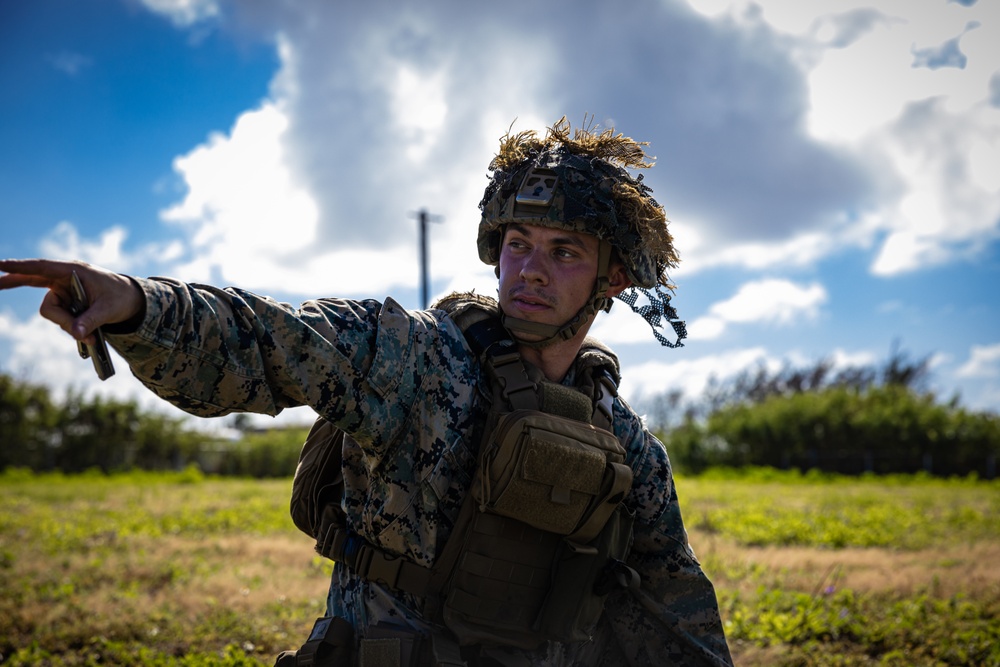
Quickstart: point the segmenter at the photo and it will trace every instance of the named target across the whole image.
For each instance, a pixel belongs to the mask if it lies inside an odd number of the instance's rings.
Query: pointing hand
[[[0,270],[7,273],[0,276],[0,290],[26,286],[47,288],[48,292],[43,298],[39,312],[45,318],[55,323],[77,340],[91,345],[96,342],[94,331],[100,326],[126,321],[141,314],[145,308],[145,300],[141,289],[126,276],[80,262],[73,262],[38,259],[22,260],[0,260]],[[74,271],[78,274],[90,302],[90,307],[75,316],[69,308],[72,301],[71,278]]]

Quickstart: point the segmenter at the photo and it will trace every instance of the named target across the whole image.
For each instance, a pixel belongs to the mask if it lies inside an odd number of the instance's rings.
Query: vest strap
[[[360,577],[420,596],[424,596],[431,592],[432,570],[400,557],[390,555],[367,542],[364,538],[352,533],[342,525],[325,524],[317,542],[316,550],[320,555],[344,564]]]
[[[572,534],[567,536],[567,540],[580,544],[586,544],[595,538],[607,522],[611,515],[624,498],[632,483],[632,471],[627,465],[616,463],[609,463],[613,472],[613,481],[610,487],[603,496],[585,523]]]
[[[519,352],[513,351],[488,356],[487,366],[488,372],[493,375],[500,384],[501,393],[514,409],[538,409],[537,387],[529,378]]]

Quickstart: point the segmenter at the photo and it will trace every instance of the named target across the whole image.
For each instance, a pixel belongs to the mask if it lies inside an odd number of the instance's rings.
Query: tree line
[[[1000,456],[1000,416],[964,409],[956,397],[943,401],[928,389],[929,358],[913,360],[895,348],[881,365],[838,367],[827,359],[802,367],[787,366],[773,372],[762,366],[744,372],[725,382],[712,381],[703,395],[690,399],[677,392],[664,392],[647,405],[649,426],[665,443],[675,468],[693,474],[714,466],[766,466],[783,469],[819,470],[849,474],[928,472],[935,475],[976,475],[991,479],[997,476],[997,460]],[[222,438],[191,428],[189,421],[140,408],[137,403],[70,393],[57,402],[46,387],[21,381],[0,373],[0,470],[12,467],[72,473],[96,468],[106,472],[132,469],[177,470],[194,464],[206,473],[259,477],[283,477],[293,475],[307,427],[254,432],[240,415],[226,419],[241,433],[238,438]]]
[[[763,367],[743,372],[726,383],[712,382],[700,401],[684,404],[684,397],[676,392],[662,395],[655,402],[660,431],[676,466],[695,473],[713,466],[767,466],[783,469],[818,470],[848,474],[927,472],[936,475],[976,475],[990,479],[997,477],[997,461],[1000,456],[1000,417],[994,413],[970,411],[962,407],[957,396],[941,401],[929,388],[929,357],[914,360],[895,347],[882,365],[836,367],[829,359],[804,367],[787,366],[774,372]]]
[[[152,470],[178,470],[194,465],[209,473],[259,477],[284,477],[293,474],[307,429],[293,429],[257,434],[244,427],[238,439],[224,438],[192,428],[187,420],[141,408],[135,401],[124,401],[97,396],[89,397],[70,390],[63,400],[57,401],[47,387],[18,380],[0,372],[0,470],[17,467],[38,471],[80,472],[93,469],[109,472],[137,469]],[[245,423],[235,419],[236,426]]]

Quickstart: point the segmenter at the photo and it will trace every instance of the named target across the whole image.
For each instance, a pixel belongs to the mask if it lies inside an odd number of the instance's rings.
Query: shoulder
[[[591,369],[602,369],[607,372],[617,387],[621,380],[620,371],[620,362],[615,352],[609,347],[598,339],[587,336],[581,346],[574,363],[578,373]]]
[[[393,349],[401,353],[415,345],[433,344],[439,339],[454,341],[462,338],[461,330],[447,313],[439,310],[408,310],[390,296],[381,301],[373,299],[359,300],[328,298],[306,301],[300,307],[296,315],[325,334],[323,329],[332,328],[338,336],[357,334],[355,335],[373,337],[376,346]]]
[[[456,319],[449,313],[440,309],[420,310],[407,310],[391,298],[387,298],[378,310],[376,321],[376,348],[379,354],[388,358],[405,358],[413,356],[424,359],[431,367],[442,369],[464,368],[475,362],[475,358]]]
[[[396,389],[405,374],[414,375],[412,382],[421,382],[431,377],[467,373],[474,360],[461,330],[445,311],[437,310],[408,310],[390,296],[381,301],[328,298],[303,303],[297,316],[305,320],[309,327],[331,342],[347,363],[367,374],[366,378],[378,392],[387,395]]]

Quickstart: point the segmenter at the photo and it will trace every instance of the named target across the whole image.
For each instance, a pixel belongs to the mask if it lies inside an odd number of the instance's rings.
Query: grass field
[[[322,614],[331,564],[313,554],[309,538],[297,532],[286,514],[290,480],[264,481],[203,478],[199,473],[60,476],[10,472],[0,475],[0,665],[271,665],[277,652],[300,645],[314,618]],[[1000,665],[1000,483],[910,477],[854,479],[758,471],[740,474],[719,472],[677,481],[694,550],[717,587],[730,642],[738,665]]]

